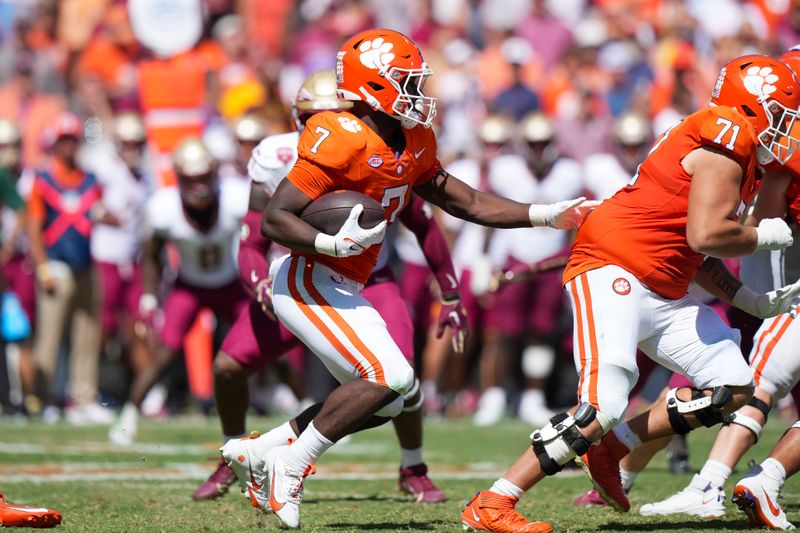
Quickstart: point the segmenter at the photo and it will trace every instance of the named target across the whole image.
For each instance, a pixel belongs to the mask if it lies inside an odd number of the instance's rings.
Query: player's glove
[[[776,250],[785,248],[793,243],[792,231],[783,219],[777,218],[763,219],[756,228],[757,236],[757,250],[767,249],[768,250]]]
[[[260,306],[263,312],[270,320],[275,321],[276,317],[274,313],[274,309],[272,299],[272,278],[267,278],[259,281],[255,288],[256,295],[256,299]]]
[[[768,318],[776,316],[780,314],[790,312],[794,315],[796,311],[795,307],[800,304],[800,280],[792,284],[784,287],[764,294],[758,293],[744,285],[737,291],[732,301],[732,305],[754,316],[761,318]]]
[[[532,226],[545,226],[560,229],[576,229],[581,225],[586,217],[596,206],[600,205],[601,201],[587,201],[585,197],[581,197],[576,199],[559,202],[552,204],[531,204],[529,211],[529,216]]]
[[[447,326],[451,328],[452,334],[451,341],[454,351],[459,354],[463,353],[465,349],[465,342],[469,335],[469,326],[467,318],[467,313],[460,302],[458,294],[449,296],[442,296],[441,302],[441,306],[437,322],[436,339],[441,338]]]
[[[358,219],[363,210],[363,204],[357,204],[352,209],[349,216],[335,236],[319,232],[315,239],[315,248],[318,253],[335,257],[347,257],[362,254],[368,247],[383,242],[387,224],[385,220],[381,222],[372,228],[364,229],[358,223]]]

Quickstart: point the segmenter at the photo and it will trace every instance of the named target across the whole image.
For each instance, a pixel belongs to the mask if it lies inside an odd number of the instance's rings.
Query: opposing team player
[[[163,304],[164,320],[154,363],[136,376],[127,401],[117,422],[110,430],[110,440],[119,444],[130,444],[137,431],[138,411],[147,392],[162,376],[171,361],[179,355],[185,337],[201,308],[210,308],[216,316],[232,323],[247,303],[247,296],[237,278],[236,252],[241,223],[247,209],[248,188],[244,181],[233,179],[219,180],[217,172],[217,163],[200,140],[188,139],[180,144],[173,155],[173,163],[179,185],[158,190],[147,203],[146,220],[150,235],[144,246],[143,283],[144,291],[139,304],[139,312],[148,322],[156,311],[158,301],[156,296],[161,276],[163,255],[166,244],[170,242],[177,250],[180,262],[176,279]]]
[[[414,372],[387,330],[386,323],[361,293],[376,263],[386,228],[410,202],[412,189],[423,198],[450,213],[471,221],[501,227],[547,225],[563,228],[577,227],[592,207],[580,199],[552,205],[529,205],[478,192],[443,171],[436,157],[436,141],[430,126],[435,115],[435,99],[424,95],[424,83],[432,73],[416,45],[405,36],[392,30],[369,30],[350,38],[337,54],[337,77],[339,96],[354,102],[351,112],[321,112],[309,119],[299,141],[298,161],[267,204],[262,227],[265,236],[293,250],[290,256],[272,263],[274,310],[283,324],[300,338],[323,362],[342,385],[332,392],[313,420],[291,445],[274,447],[267,452],[234,455],[223,451],[223,455],[245,473],[253,466],[267,470],[269,480],[256,486],[247,479],[248,488],[263,491],[269,484],[268,505],[285,526],[298,528],[304,481],[317,459],[340,438],[357,430],[387,421],[401,412],[405,394],[415,385]],[[369,195],[384,206],[386,219],[373,228],[361,228],[357,221],[364,206],[357,205],[336,235],[324,234],[303,221],[299,215],[314,199],[330,191],[345,189]]]
[[[246,411],[248,407],[247,378],[252,371],[281,356],[301,343],[277,321],[272,313],[267,256],[274,253],[268,240],[261,236],[259,228],[262,213],[269,197],[288,173],[297,158],[298,132],[270,136],[259,143],[248,166],[252,181],[249,210],[244,222],[239,257],[241,278],[251,296],[250,308],[241,314],[227,336],[215,361],[215,396],[226,440],[244,437]],[[425,203],[416,197],[411,207],[400,215],[402,222],[414,232],[432,269],[443,288],[439,323],[451,326],[456,336],[464,334],[467,322],[458,304],[459,288],[444,238],[434,220],[426,214]],[[422,395],[416,384],[406,395],[402,413],[393,419],[401,446],[402,458],[399,481],[399,488],[414,495],[418,501],[433,503],[444,501],[444,495],[427,476],[427,467],[422,459]],[[413,364],[413,327],[406,302],[401,298],[399,288],[388,265],[388,249],[384,249],[362,293],[386,322],[390,333],[408,361]],[[346,110],[352,108],[352,102],[338,99],[335,71],[320,71],[307,79],[299,91],[294,104],[294,113],[299,131],[312,114],[327,110]],[[223,459],[217,469],[195,492],[194,499],[208,499],[221,495],[236,478]],[[290,432],[288,438],[296,439],[314,414],[299,416],[283,428]],[[254,446],[270,446],[273,435],[260,436]],[[267,507],[269,502],[255,499],[253,505]],[[310,412],[315,414],[320,406],[314,406]],[[238,443],[246,447],[252,443]]]
[[[752,375],[739,350],[738,332],[726,326],[714,311],[686,292],[692,280],[722,300],[759,317],[770,317],[787,311],[800,295],[800,283],[760,295],[729,274],[719,258],[745,255],[757,249],[780,249],[792,242],[791,231],[782,219],[765,219],[755,228],[737,222],[758,190],[759,164],[785,164],[800,144],[790,133],[798,114],[800,84],[788,66],[766,56],[743,56],[723,66],[712,93],[711,105],[693,114],[663,134],[628,185],[598,207],[580,229],[563,278],[573,306],[575,361],[579,374],[579,406],[571,412],[555,416],[548,425],[532,434],[532,445],[491,489],[477,494],[462,513],[463,525],[480,530],[550,532],[550,524],[527,521],[513,509],[522,493],[578,455],[601,495],[620,512],[631,506],[620,483],[619,460],[643,442],[675,433],[684,434],[701,425],[713,426],[745,404],[753,394]],[[675,388],[647,412],[622,424],[629,392],[637,380],[636,347],[657,362],[688,377],[697,388]]]
[[[796,320],[796,312],[779,315],[765,320],[755,335],[749,358],[755,389],[754,396],[721,428],[708,459],[686,488],[664,500],[641,506],[640,513],[646,515],[686,514],[707,517],[718,517],[724,515],[725,492],[723,486],[741,457],[757,442],[770,410],[775,403],[789,393],[800,380],[800,355],[797,348],[800,341],[800,321]],[[789,217],[794,235],[800,223],[800,158],[794,157],[784,168],[785,172],[772,173],[760,189],[753,215],[755,220],[771,217]],[[796,241],[782,252],[779,269],[785,282],[800,280],[798,257],[800,242]],[[778,58],[796,73],[800,71],[800,51],[791,51]],[[761,274],[771,283],[771,273],[767,270]]]

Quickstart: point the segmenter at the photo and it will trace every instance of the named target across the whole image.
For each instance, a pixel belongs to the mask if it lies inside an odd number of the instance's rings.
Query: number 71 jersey
[[[436,157],[436,143],[433,131],[420,126],[402,130],[407,144],[402,154],[395,154],[375,132],[354,115],[346,112],[320,112],[309,118],[300,137],[298,147],[298,160],[286,178],[312,200],[326,193],[337,190],[356,191],[372,197],[384,207],[386,220],[391,224],[408,204],[412,188],[431,179],[441,166]],[[376,263],[381,246],[376,244],[357,256],[338,258],[316,254],[303,254],[362,284],[367,281]]]
[[[625,268],[661,297],[676,299],[683,297],[705,257],[691,249],[686,238],[689,192],[693,178],[682,166],[682,159],[695,149],[706,147],[723,153],[739,164],[742,170],[739,202],[731,218],[740,219],[759,188],[760,171],[757,162],[758,143],[753,126],[742,114],[729,107],[711,106],[688,116],[661,136],[629,184],[599,206],[586,220],[579,230],[563,279],[565,283],[583,272],[611,264]]]

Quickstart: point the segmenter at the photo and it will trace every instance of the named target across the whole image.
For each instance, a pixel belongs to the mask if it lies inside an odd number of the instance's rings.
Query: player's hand
[[[796,308],[800,303],[800,280],[792,284],[764,294],[757,293],[746,286],[741,287],[732,300],[732,305],[739,308],[752,315],[761,318],[768,318],[776,316],[780,314],[790,312],[796,314]]]
[[[757,250],[776,250],[785,248],[793,243],[792,231],[785,221],[779,218],[762,219],[756,228],[757,236]]]
[[[361,228],[358,219],[363,210],[363,204],[357,204],[352,209],[347,219],[337,233],[333,236],[322,233],[317,234],[315,242],[315,249],[320,253],[337,257],[347,257],[361,254],[368,248],[383,241],[387,225],[385,220],[371,228]]]
[[[136,322],[136,329],[141,331],[139,332],[143,334],[145,330],[153,329],[155,321],[155,316],[158,309],[158,300],[156,296],[150,293],[145,293],[141,295],[138,306],[138,316]]]
[[[458,296],[442,297],[440,312],[437,322],[436,339],[441,338],[444,333],[446,327],[450,327],[452,332],[451,341],[454,352],[460,354],[464,353],[466,340],[469,335],[469,327],[467,319],[467,313],[461,304]]]
[[[262,311],[270,320],[275,321],[276,317],[274,313],[274,309],[272,299],[272,278],[267,278],[259,281],[255,288],[257,301],[260,305]]]
[[[559,202],[552,204],[531,204],[529,211],[529,217],[533,226],[545,226],[560,229],[575,229],[580,227],[587,215],[603,201],[587,201],[585,197],[581,197],[576,199]]]

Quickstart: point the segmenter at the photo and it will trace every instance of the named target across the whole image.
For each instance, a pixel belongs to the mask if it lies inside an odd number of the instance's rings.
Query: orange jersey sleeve
[[[692,180],[680,161],[693,150],[707,146],[712,146],[733,158],[742,168],[738,214],[742,214],[757,190],[759,173],[756,160],[757,142],[753,128],[745,117],[730,108],[709,107],[687,117],[660,137],[630,183],[594,211],[580,228],[563,278],[566,282],[583,272],[611,264],[624,268],[655,292],[665,298],[676,299],[685,295],[704,258],[689,247],[686,237],[689,192]]]

